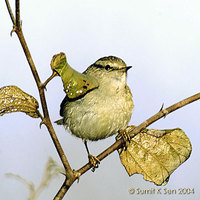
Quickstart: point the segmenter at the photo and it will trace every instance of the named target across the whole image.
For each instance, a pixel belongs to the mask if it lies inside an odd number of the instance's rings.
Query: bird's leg
[[[93,167],[92,168],[93,173],[97,167],[98,169],[98,167],[100,163],[100,161],[97,157],[90,154],[89,151],[87,144],[87,140],[83,140],[88,154],[88,158],[90,163],[91,163]]]

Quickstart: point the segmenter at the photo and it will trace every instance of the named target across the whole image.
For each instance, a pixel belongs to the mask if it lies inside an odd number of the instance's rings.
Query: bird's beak
[[[126,66],[128,67],[124,67],[118,70],[125,72],[126,72],[131,68],[133,67],[131,66]]]
[[[127,67],[117,68],[113,68],[114,70],[123,71],[121,72],[126,72],[131,68],[133,67],[131,66],[125,66]]]
[[[133,67],[131,66],[127,66],[126,68],[126,72],[127,71]]]

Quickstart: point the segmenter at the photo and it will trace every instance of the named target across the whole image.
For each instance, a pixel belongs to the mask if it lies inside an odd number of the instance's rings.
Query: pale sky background
[[[69,64],[74,68],[81,72],[102,56],[113,55],[120,57],[129,65],[133,66],[128,75],[128,83],[132,91],[135,107],[130,124],[137,125],[160,110],[160,106],[164,103],[166,107],[183,99],[199,92],[200,80],[199,76],[200,72],[200,2],[196,0],[120,0],[36,0],[21,1],[21,16],[24,34],[41,78],[44,82],[51,73],[50,62],[53,55],[62,51],[66,53]],[[200,175],[199,171],[200,161],[200,102],[195,102],[163,118],[149,127],[159,129],[174,128],[178,127],[183,129],[191,140],[193,149],[190,158],[175,171],[171,176],[168,184],[164,187],[169,189],[188,188],[194,188],[196,194],[182,195],[129,195],[128,188],[137,188],[144,189],[159,188],[152,183],[144,180],[142,175],[134,175],[130,178],[120,163],[117,151],[101,162],[100,166],[94,173],[90,171],[82,176],[79,183],[75,182],[64,199],[101,200],[119,199],[130,200],[144,200],[148,199],[161,200],[198,200],[200,196]],[[14,113],[0,117],[0,199],[11,200],[15,199],[26,200],[28,196],[28,191],[23,184],[15,180],[6,178],[4,174],[10,172],[18,174],[32,182],[37,186],[41,179],[45,164],[49,156],[60,163],[57,153],[45,127],[39,128],[40,120],[31,118],[22,113]],[[8,85],[16,85],[39,100],[37,89],[23,52],[16,35],[9,36],[12,26],[4,1],[0,5],[0,56],[1,62],[0,87]],[[55,129],[72,167],[78,169],[87,162],[87,155],[82,141],[66,133],[63,127],[59,127],[55,125]],[[64,96],[62,85],[60,78],[55,78],[47,87],[47,97],[50,115],[53,121],[59,119],[59,106]],[[65,177],[59,175],[42,194],[38,200],[52,199],[62,184]],[[97,155],[116,140],[112,137],[105,140],[88,144],[93,155]]]

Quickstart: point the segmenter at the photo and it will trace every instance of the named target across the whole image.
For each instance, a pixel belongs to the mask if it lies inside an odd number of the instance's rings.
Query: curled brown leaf
[[[34,118],[38,118],[39,116],[39,114],[38,109],[39,105],[36,99],[30,95],[24,92],[19,88],[16,86],[6,86],[1,88],[0,89],[0,115],[3,115],[7,113],[16,112],[23,112],[30,116]]]

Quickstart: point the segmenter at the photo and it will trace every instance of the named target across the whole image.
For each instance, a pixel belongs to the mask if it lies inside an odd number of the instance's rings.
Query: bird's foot
[[[130,136],[126,130],[119,130],[119,132],[117,136],[116,135],[116,140],[120,140],[121,138],[125,141],[124,142],[128,141],[129,143],[131,139]]]
[[[124,143],[123,149],[126,150],[129,143],[130,143],[131,139],[129,134],[130,130],[131,129],[135,127],[136,126],[131,126],[129,127],[128,127],[124,130],[119,130],[119,132],[115,139],[118,141],[118,140],[123,139],[123,143]]]
[[[89,161],[92,166],[92,172],[94,172],[97,167],[98,169],[99,163],[100,165],[100,160],[95,156],[94,156],[89,153],[88,155]]]

